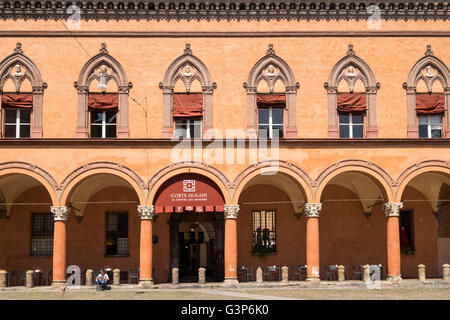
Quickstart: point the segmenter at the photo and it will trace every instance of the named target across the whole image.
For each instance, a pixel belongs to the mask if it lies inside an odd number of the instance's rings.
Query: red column
[[[319,249],[319,213],[322,207],[322,203],[305,203],[305,210],[307,219],[306,232],[306,253],[307,275],[307,281],[320,281]]]
[[[53,278],[52,285],[64,285],[66,281],[66,224],[68,213],[68,208],[65,206],[55,207],[51,207],[51,211],[54,216],[54,232],[53,255]]]
[[[390,202],[384,204],[383,208],[386,213],[387,219],[387,280],[392,281],[397,281],[401,280],[401,262],[400,243],[399,220],[399,212],[403,207],[403,202]]]
[[[225,231],[224,259],[225,279],[225,283],[232,284],[238,283],[237,274],[237,214],[239,210],[239,205],[224,205]]]
[[[152,226],[154,215],[154,209],[153,205],[148,206],[144,206],[138,205],[138,211],[141,218],[140,243],[140,272],[139,285],[144,286],[150,286],[154,284],[152,276],[152,244],[153,246],[152,237]]]

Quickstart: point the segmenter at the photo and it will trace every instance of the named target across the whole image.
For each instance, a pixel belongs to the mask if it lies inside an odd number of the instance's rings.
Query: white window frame
[[[200,137],[197,138],[200,139],[202,135],[202,119],[174,119],[174,131],[173,136],[175,139],[179,139],[181,135],[183,139],[195,139],[195,137],[193,138],[191,136],[190,128],[191,124],[195,126],[194,122],[197,121],[200,123]],[[183,128],[177,128],[177,124],[183,125],[183,121],[186,121],[186,126],[185,135],[183,131],[182,134],[178,134],[179,130],[183,130]]]
[[[364,114],[363,117],[363,123],[353,124],[353,117],[352,119],[353,114],[352,113],[348,113],[349,117],[349,123],[341,123],[339,120],[339,126],[348,126],[349,128],[349,137],[347,138],[353,138],[353,126],[362,126],[363,128],[363,137],[361,138],[364,138],[364,124],[365,126],[364,119]],[[344,137],[339,137],[342,138]]]
[[[20,120],[20,113],[21,109],[17,108],[18,109],[14,109],[8,108],[10,109],[5,109],[5,122],[4,129],[6,132],[6,127],[7,125],[12,126],[10,125],[15,125],[16,130],[16,134],[15,138],[21,138],[20,135],[20,130],[21,126],[29,126],[30,128],[30,133],[31,131],[31,124],[29,123],[21,123]],[[15,110],[16,112],[16,119],[15,123],[7,123],[6,120],[6,112],[11,111],[11,110]],[[30,113],[30,120],[31,118],[31,111]]]
[[[106,126],[116,126],[116,133],[117,131],[117,111],[116,114],[116,121],[114,124],[110,123],[106,123],[106,112],[108,111],[101,111],[102,117],[102,123],[100,124],[96,124],[92,123],[92,113],[95,112],[100,112],[98,111],[91,111],[91,115],[90,113],[91,119],[91,130],[92,128],[92,126],[101,126],[102,128],[102,134],[101,138],[103,139],[106,138]],[[92,130],[91,131],[91,136],[92,134]],[[107,137],[110,138],[112,137]],[[96,136],[95,138],[97,138]],[[117,134],[116,135],[117,137]]]
[[[426,118],[427,120],[427,138],[433,138],[431,132],[433,128],[433,126],[438,126],[436,125],[432,125],[431,122],[431,118],[434,116],[439,116],[441,121],[440,122],[440,128],[441,134],[440,138],[444,137],[443,136],[443,132],[442,127],[443,127],[442,122],[443,122],[443,118],[441,115],[437,114],[433,114],[431,115],[418,115],[418,127],[420,126],[420,120],[419,118]]]
[[[262,124],[262,126],[267,127],[268,125],[269,131],[269,139],[273,139],[273,126],[275,125],[279,126],[281,125],[283,129],[283,137],[284,135],[284,128],[285,130],[284,121],[284,109],[280,108],[276,108],[268,107],[266,108],[259,108],[258,111],[261,109],[268,109],[269,111],[269,124]],[[272,113],[273,109],[281,109],[283,113],[283,123],[279,124],[274,124],[273,121],[273,115]],[[259,112],[258,115],[258,132],[260,129],[260,124],[261,126],[259,119]]]

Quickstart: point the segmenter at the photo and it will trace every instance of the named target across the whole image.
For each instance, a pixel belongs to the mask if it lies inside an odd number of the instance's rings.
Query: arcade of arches
[[[11,271],[32,270],[37,267],[48,272],[53,284],[66,282],[66,266],[77,265],[84,274],[86,270],[108,267],[121,269],[121,282],[129,283],[129,270],[137,270],[141,285],[171,282],[173,268],[179,268],[180,282],[198,282],[198,267],[206,268],[206,281],[235,283],[244,279],[237,273],[241,265],[254,270],[260,266],[288,266],[290,271],[305,264],[307,280],[328,279],[327,265],[347,265],[349,278],[364,264],[382,264],[386,279],[416,278],[418,264],[426,264],[427,277],[442,277],[442,265],[450,260],[450,175],[447,169],[430,167],[408,172],[399,178],[395,194],[384,172],[353,166],[324,171],[316,181],[315,188],[301,173],[282,168],[274,172],[259,169],[244,171],[236,180],[232,192],[225,180],[215,172],[180,170],[161,176],[147,189],[140,178],[109,170],[89,170],[65,181],[57,197],[52,182],[35,173],[20,169],[0,170],[0,195],[2,203],[0,214],[0,269]],[[12,277],[10,284],[21,285],[20,279]]]

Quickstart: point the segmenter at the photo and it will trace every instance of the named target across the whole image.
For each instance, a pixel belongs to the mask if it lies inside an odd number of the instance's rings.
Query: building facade
[[[425,264],[428,277],[442,277],[442,265],[450,262],[450,135],[449,4],[445,1],[362,2],[348,1],[159,1],[62,2],[52,1],[1,1],[0,6],[0,83],[1,89],[0,190],[0,268],[10,273],[38,269],[52,272],[53,284],[66,282],[68,266],[75,265],[82,271],[107,267],[122,269],[125,283],[130,270],[138,270],[140,284],[171,282],[172,268],[179,268],[181,281],[195,281],[199,267],[205,267],[208,281],[236,282],[241,265],[254,272],[260,266],[287,266],[296,273],[300,264],[306,266],[308,280],[328,279],[329,265],[347,265],[349,278],[358,274],[360,264],[382,265],[388,279],[416,278],[418,264]]]

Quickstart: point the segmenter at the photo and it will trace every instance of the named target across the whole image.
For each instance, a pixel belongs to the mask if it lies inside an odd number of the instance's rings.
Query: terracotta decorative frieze
[[[230,0],[198,1],[187,3],[170,0],[150,1],[94,1],[82,0],[77,3],[77,8],[75,12],[80,14],[80,18],[84,20],[187,20],[277,20],[281,19],[296,20],[367,20],[373,13],[369,3],[362,1],[351,2],[347,1],[313,0],[306,1],[296,0],[289,1],[288,3],[268,0],[258,2],[247,0],[238,1]],[[376,3],[381,19],[398,20],[448,20],[450,7],[446,0],[437,0],[432,2],[418,3],[412,0],[407,0],[400,2],[394,2],[390,0],[383,0]],[[0,5],[0,16],[4,19],[67,19],[74,11],[69,9],[70,2],[65,3],[58,0],[29,2],[24,0],[16,1],[3,1]]]
[[[322,203],[306,203],[305,205],[305,209],[306,217],[309,218],[318,218],[319,216],[319,214],[322,208]]]
[[[138,205],[138,207],[137,209],[139,214],[141,218],[141,220],[153,220],[155,215],[154,208],[154,206],[152,205]]]
[[[237,219],[238,213],[240,208],[239,205],[224,205],[224,219]]]
[[[389,202],[383,204],[383,209],[385,212],[387,217],[398,217],[399,215],[400,209],[404,208],[403,207],[403,203],[401,202]]]
[[[69,213],[69,208],[66,206],[52,206],[51,209],[51,213],[52,213],[54,217],[54,221],[66,221]]]

